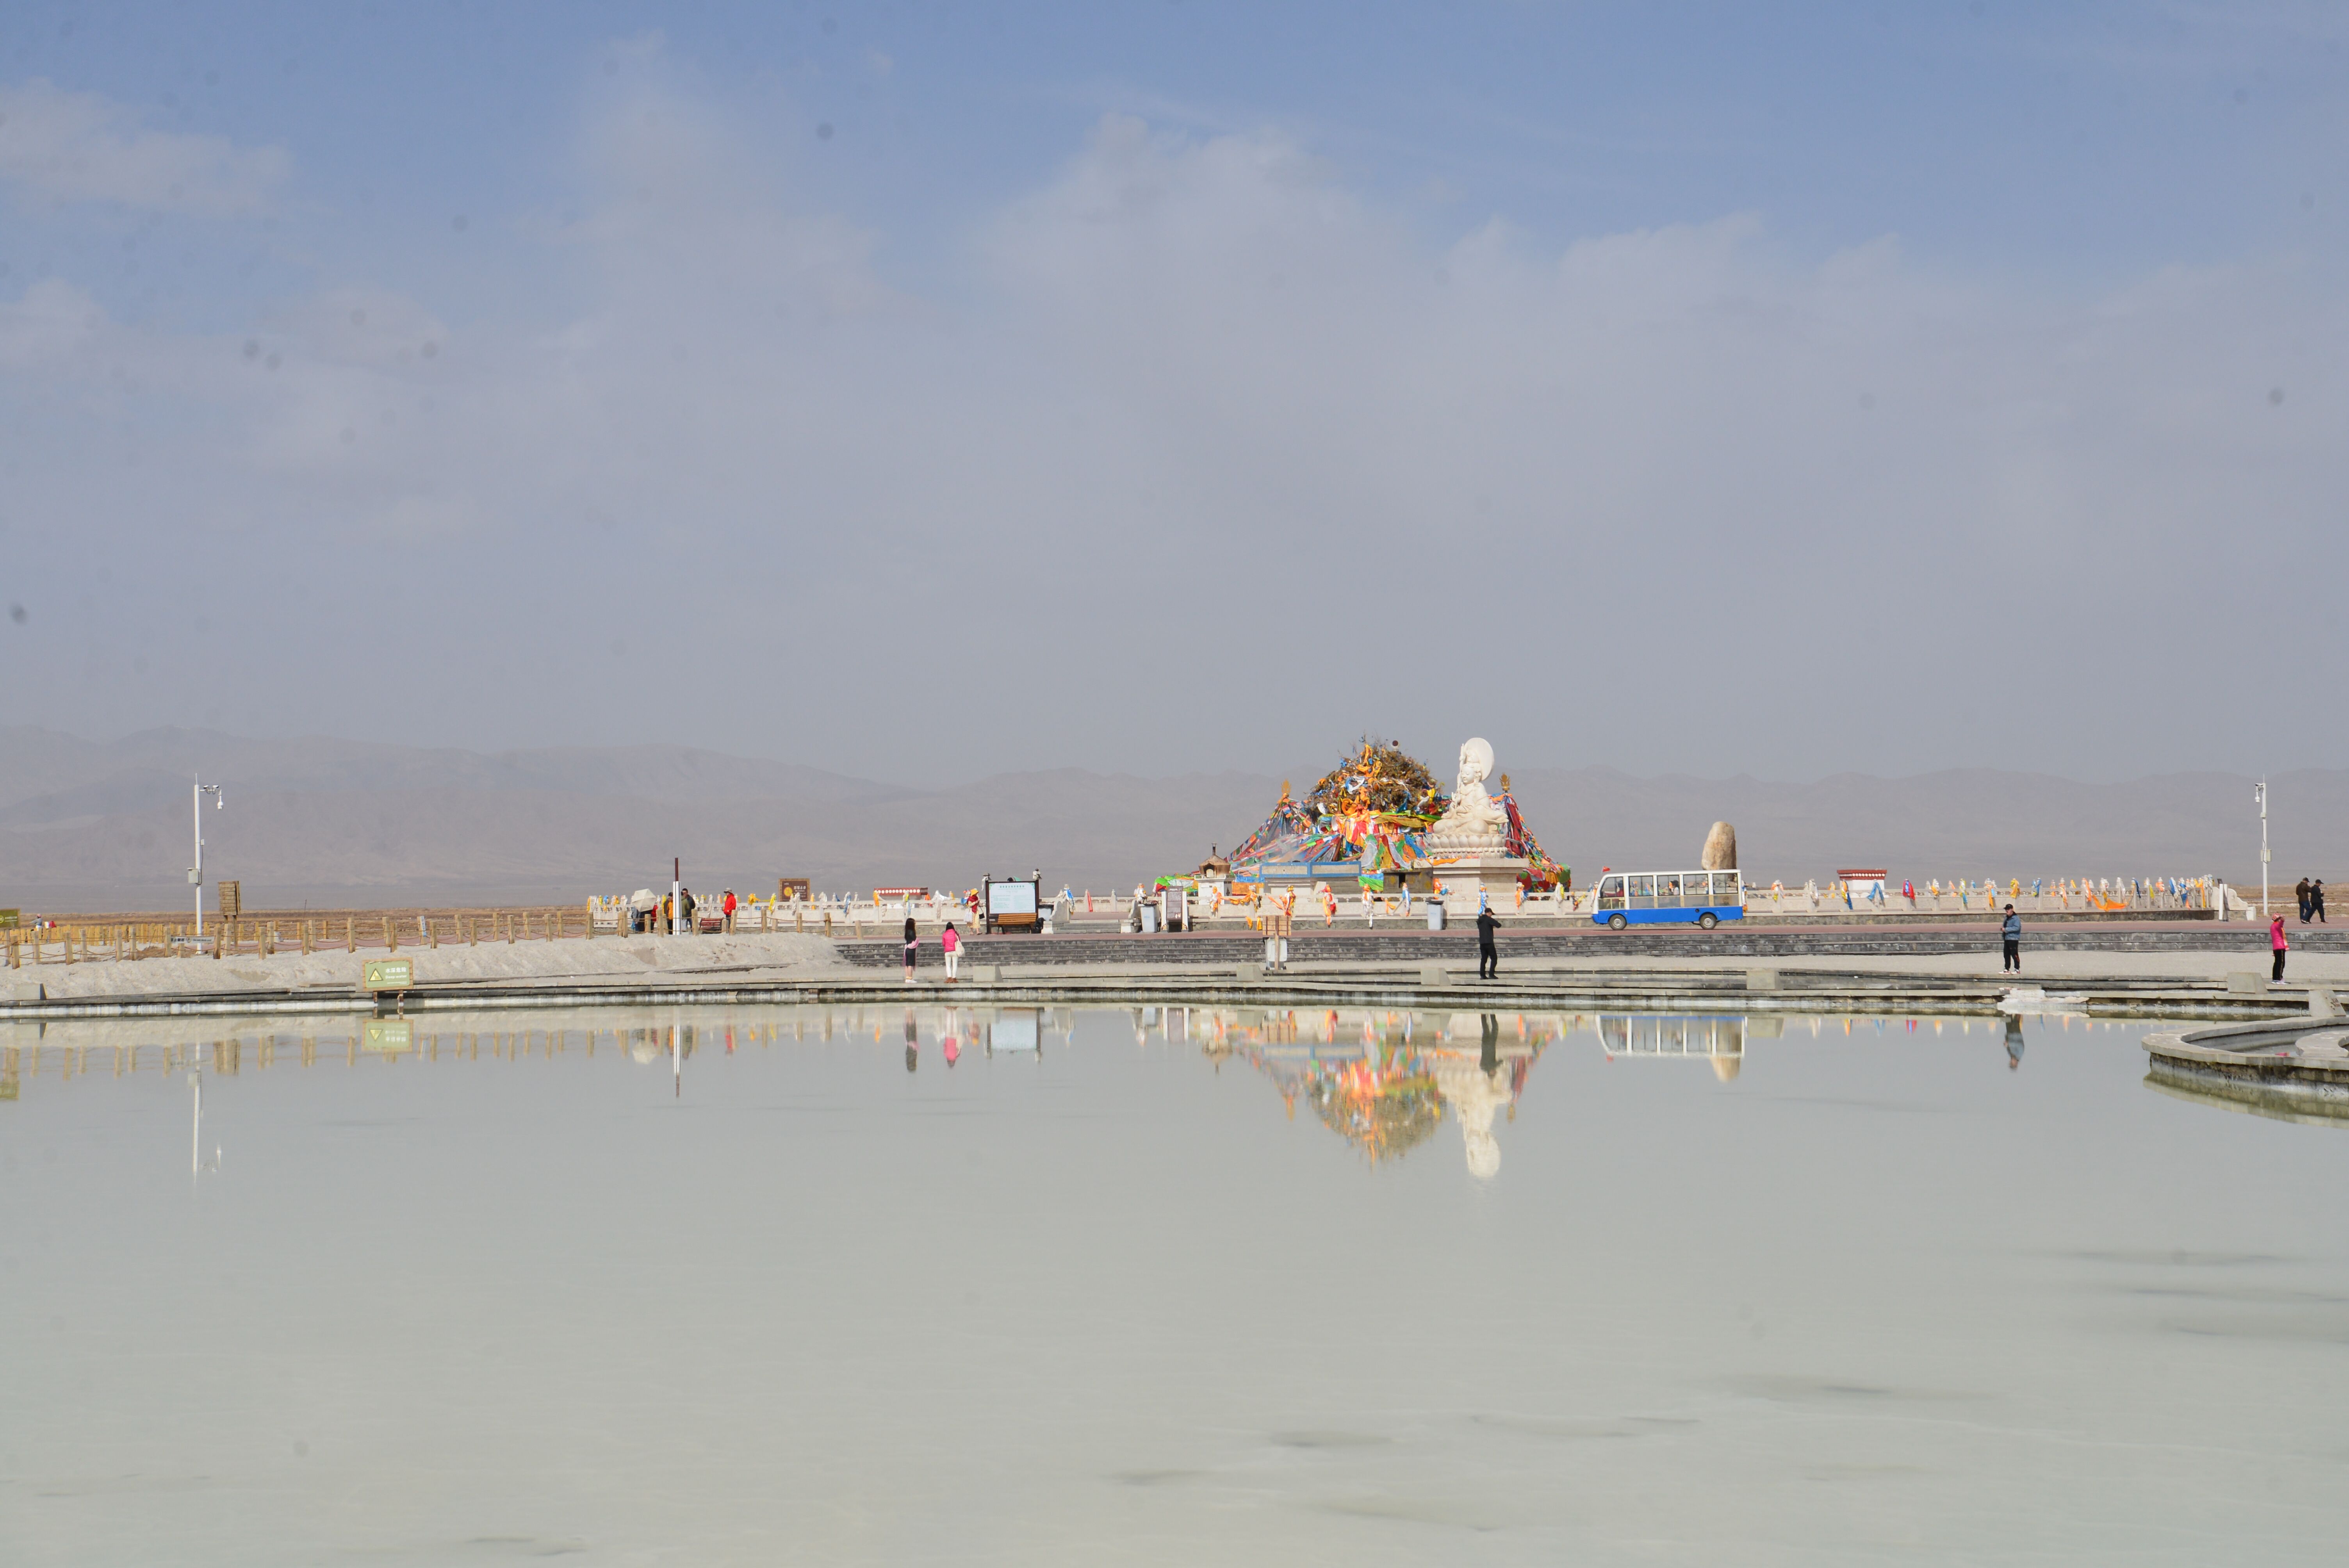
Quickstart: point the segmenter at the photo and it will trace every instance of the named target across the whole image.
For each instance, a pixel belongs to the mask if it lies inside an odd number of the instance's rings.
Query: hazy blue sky
[[[1474,731],[1512,762],[1793,777],[1982,763],[2099,778],[2185,767],[2349,766],[2333,677],[2349,445],[2344,213],[2349,213],[2349,8],[2313,5],[19,5],[0,15],[0,713],[96,737],[162,723],[487,747],[668,738],[922,782],[1019,766],[1289,768],[1371,728],[1442,757]]]

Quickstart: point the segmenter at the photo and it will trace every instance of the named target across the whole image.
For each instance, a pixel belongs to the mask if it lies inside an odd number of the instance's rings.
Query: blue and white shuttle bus
[[[1741,919],[1744,913],[1743,885],[1738,872],[1696,870],[1642,873],[1605,873],[1599,881],[1592,914],[1593,922],[1620,932],[1630,924],[1691,923],[1709,931],[1723,920]]]

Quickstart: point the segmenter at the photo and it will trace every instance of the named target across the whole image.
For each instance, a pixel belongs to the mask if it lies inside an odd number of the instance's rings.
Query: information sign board
[[[406,958],[366,959],[363,969],[363,989],[370,991],[404,991],[413,988],[413,961]]]

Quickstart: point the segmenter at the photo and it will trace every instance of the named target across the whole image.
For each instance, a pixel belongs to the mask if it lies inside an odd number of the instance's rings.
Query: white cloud
[[[2349,358],[2349,321],[2325,279],[2288,264],[2175,271],[2090,301],[1937,271],[1886,235],[1822,258],[1789,255],[1755,214],[1598,236],[1547,252],[1497,221],[1434,249],[1288,136],[1168,137],[1112,117],[1062,170],[983,227],[968,268],[926,299],[888,282],[883,237],[814,210],[688,97],[632,94],[584,138],[586,209],[533,257],[550,296],[585,302],[554,325],[443,318],[363,279],[286,305],[253,332],[281,368],[244,356],[243,335],[171,339],[100,323],[86,297],[52,284],[0,310],[0,363],[106,390],[125,375],[175,399],[176,416],[149,418],[139,479],[103,457],[113,436],[27,398],[55,439],[21,439],[32,481],[89,514],[160,515],[213,540],[281,529],[297,550],[220,552],[272,564],[270,615],[337,603],[336,635],[397,641],[424,681],[448,658],[441,738],[509,742],[519,708],[549,738],[631,731],[614,713],[741,748],[807,756],[836,744],[855,768],[916,778],[943,751],[965,772],[1026,758],[1215,766],[1319,751],[1363,728],[1506,731],[1517,758],[1783,773],[1993,760],[2090,771],[2192,710],[2200,747],[2294,723],[2290,681],[2232,692],[2191,629],[2213,604],[2289,604],[2346,565],[2329,518],[2348,477],[2330,366]],[[894,730],[874,717],[988,659],[964,634],[1006,604],[1035,618],[1038,652],[983,703],[947,703]],[[634,657],[531,686],[533,664],[637,637],[655,615],[681,616],[710,639],[683,670]],[[336,544],[429,543],[430,598],[342,594]],[[762,627],[909,627],[780,686]],[[272,689],[304,723],[334,727],[340,688],[289,670]],[[505,671],[492,696],[469,696],[481,667]],[[2265,552],[2225,531],[2259,518]]]
[[[16,87],[0,88],[0,180],[51,201],[117,203],[140,209],[221,216],[260,209],[291,172],[290,156],[278,147],[239,148],[224,137],[146,129],[139,111],[97,94],[65,90],[39,78]]]
[[[107,323],[104,311],[88,293],[61,280],[51,278],[36,281],[16,301],[0,303],[0,365],[13,368],[67,366]]]

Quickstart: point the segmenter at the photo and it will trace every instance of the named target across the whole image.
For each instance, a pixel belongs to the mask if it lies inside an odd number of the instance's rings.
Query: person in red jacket
[[[735,927],[735,919],[738,903],[734,891],[729,888],[724,891],[722,904],[724,929],[728,934],[733,934]]]
[[[2272,918],[2271,924],[2271,942],[2273,956],[2271,982],[2280,982],[2283,979],[2288,945],[2284,918],[2278,914]]]

